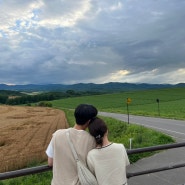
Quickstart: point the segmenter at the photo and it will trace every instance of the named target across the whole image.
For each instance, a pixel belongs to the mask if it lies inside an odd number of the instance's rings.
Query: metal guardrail
[[[176,143],[170,144],[160,145],[148,147],[141,148],[135,149],[128,149],[127,152],[128,155],[132,154],[141,153],[155,151],[169,149],[183,147],[185,146],[185,142],[181,142],[183,143]]]
[[[12,171],[7,172],[3,173],[0,173],[0,180],[3,180],[18,177],[27,175],[40,173],[52,170],[52,168],[47,165],[45,165],[41,166],[35,167],[23,169]],[[162,150],[176,148],[183,147],[185,146],[185,142],[181,143],[178,143],[162,145],[155,146],[142,148],[135,149],[131,149],[127,150],[127,154],[129,155],[138,153],[142,153],[146,152]],[[179,164],[169,165],[164,167],[147,170],[130,173],[127,173],[127,178],[131,178],[132,177],[146,174],[153,173],[161,171],[169,170],[177,168],[185,167],[185,163],[183,163]]]
[[[51,167],[47,165],[42,165],[44,166],[40,166],[28,168],[18,170],[12,171],[1,173],[0,174],[0,180],[3,180],[17,177],[29,175],[34,174],[40,173],[52,170],[52,167]]]
[[[143,175],[157,172],[169,170],[177,168],[185,167],[185,161],[184,163],[171,165],[159,168],[147,170],[137,172],[131,173],[127,173],[127,178],[131,178],[131,177]]]

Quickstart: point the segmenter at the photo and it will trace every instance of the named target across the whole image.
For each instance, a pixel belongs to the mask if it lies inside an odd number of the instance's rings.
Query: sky
[[[185,82],[185,26],[184,22],[185,16],[185,0],[51,0],[0,0],[0,83],[9,84],[11,85],[16,84],[22,85],[27,84],[63,84],[92,83],[101,84],[111,82],[144,83],[157,84],[176,84]]]

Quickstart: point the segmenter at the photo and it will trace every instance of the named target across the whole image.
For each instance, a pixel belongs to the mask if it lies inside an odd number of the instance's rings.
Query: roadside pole
[[[158,99],[156,99],[156,101],[158,104],[158,116],[160,116],[160,111],[159,104],[160,100]]]
[[[127,103],[127,108],[128,120],[128,125],[129,123],[129,104],[131,103],[131,99],[129,98],[127,98],[126,105]]]

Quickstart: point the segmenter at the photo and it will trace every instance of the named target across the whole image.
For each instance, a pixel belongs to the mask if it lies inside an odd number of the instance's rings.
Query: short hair
[[[95,117],[97,118],[93,118],[90,122],[88,126],[89,132],[95,139],[96,140],[96,144],[98,144],[102,146],[103,142],[103,138],[108,129],[106,124],[101,118]]]
[[[93,105],[85,104],[81,104],[77,106],[74,113],[75,118],[76,122],[76,124],[80,125],[84,125],[88,121],[97,116],[98,111],[97,110]]]

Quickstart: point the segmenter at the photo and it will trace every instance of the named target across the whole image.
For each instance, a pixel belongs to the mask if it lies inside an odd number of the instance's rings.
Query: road
[[[129,115],[129,124],[136,124],[151,128],[162,132],[171,136],[175,138],[177,142],[185,142],[185,121],[166,119],[148,117]],[[174,164],[185,163],[185,147],[182,148],[170,149],[156,154],[150,157],[142,159],[135,163],[129,166],[127,170],[129,172],[134,172],[146,170],[156,168],[158,168]],[[185,185],[185,167],[182,168],[174,169],[155,173],[147,175],[143,175],[135,177],[128,179],[128,184],[131,185]],[[128,115],[122,114],[102,112],[99,112],[99,115],[110,117],[123,121],[128,122]]]
[[[129,123],[132,123],[145,126],[153,129],[158,130],[171,136],[175,138],[177,139],[175,140],[181,141],[185,140],[185,121],[176,120],[168,119],[157,118],[140,116],[129,115]],[[115,118],[119,120],[124,121],[128,123],[128,115],[124,114],[112,113],[103,112],[99,112],[99,115]]]

